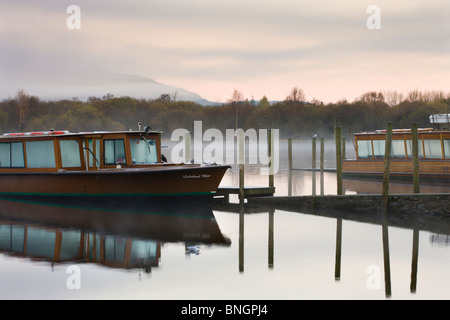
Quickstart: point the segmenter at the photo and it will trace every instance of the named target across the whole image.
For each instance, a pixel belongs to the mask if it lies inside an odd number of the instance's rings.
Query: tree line
[[[193,130],[193,121],[202,120],[204,129],[213,128],[221,130],[240,128],[245,129],[279,129],[281,138],[307,138],[314,134],[331,138],[334,133],[334,126],[341,126],[346,135],[356,132],[380,129],[385,128],[387,122],[392,122],[395,128],[410,128],[412,123],[417,123],[421,127],[430,127],[429,114],[450,113],[450,95],[440,91],[430,92],[412,91],[405,95],[394,92],[366,92],[352,102],[344,100],[326,104],[316,99],[307,102],[302,90],[295,86],[283,101],[271,102],[265,96],[259,101],[244,99],[242,94],[236,89],[227,102],[217,105],[204,106],[190,101],[176,101],[176,95],[164,94],[157,99],[138,99],[126,96],[118,97],[108,94],[102,97],[91,97],[82,102],[75,98],[52,101],[44,101],[19,89],[15,98],[7,98],[0,102],[0,132],[38,131],[54,129],[74,132],[85,131],[123,130],[136,129],[139,121],[144,126],[149,125],[156,130],[163,130],[163,138],[170,138],[171,132],[179,127]]]

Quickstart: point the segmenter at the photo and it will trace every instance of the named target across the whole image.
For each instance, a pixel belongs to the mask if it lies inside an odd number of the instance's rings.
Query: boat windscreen
[[[130,148],[131,152],[132,164],[150,164],[158,162],[157,156],[156,139],[130,139]]]

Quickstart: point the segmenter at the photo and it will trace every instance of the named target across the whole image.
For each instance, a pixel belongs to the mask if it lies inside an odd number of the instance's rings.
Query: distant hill
[[[154,99],[158,98],[163,94],[168,94],[177,98],[176,100],[192,101],[200,104],[207,105],[213,104],[197,94],[184,89],[160,83],[150,78],[138,75],[115,73],[104,68],[94,67],[72,68],[67,68],[42,71],[34,70],[20,76],[15,75],[6,85],[0,88],[0,97],[14,97],[18,89],[23,89],[27,94],[36,96],[43,100],[50,100],[71,99],[76,98],[83,101],[93,96],[102,97],[107,94],[111,94],[116,97],[125,96],[129,96],[135,98]]]

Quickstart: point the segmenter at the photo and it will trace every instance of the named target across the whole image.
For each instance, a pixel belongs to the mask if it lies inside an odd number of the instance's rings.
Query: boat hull
[[[113,205],[123,202],[136,201],[136,203],[147,203],[150,199],[159,202],[165,202],[180,198],[193,199],[211,197],[216,191],[225,173],[229,166],[220,166],[181,165],[165,167],[86,171],[72,171],[49,173],[0,173],[0,198],[9,200],[39,202],[55,202],[59,204],[84,204],[101,203]]]
[[[342,175],[344,179],[352,179],[372,181],[382,181],[384,173],[384,159],[377,160],[346,160],[342,162]],[[428,160],[419,162],[420,174],[420,184],[441,185],[450,185],[450,161],[446,160]],[[390,174],[389,179],[394,182],[412,184],[413,182],[413,164],[411,160],[391,160],[390,165]]]

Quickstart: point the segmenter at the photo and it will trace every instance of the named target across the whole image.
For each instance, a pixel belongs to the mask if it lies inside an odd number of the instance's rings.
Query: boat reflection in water
[[[0,253],[54,263],[79,263],[88,262],[115,268],[140,268],[149,273],[152,267],[157,267],[161,256],[161,245],[165,242],[185,242],[187,252],[196,253],[199,244],[216,245],[230,245],[230,240],[222,234],[208,202],[190,202],[184,201],[163,203],[155,210],[151,207],[145,208],[129,204],[128,211],[123,203],[120,210],[93,208],[68,207],[0,200]]]

